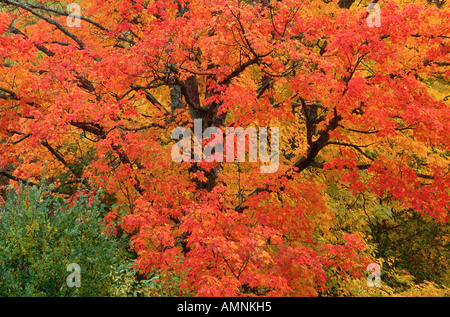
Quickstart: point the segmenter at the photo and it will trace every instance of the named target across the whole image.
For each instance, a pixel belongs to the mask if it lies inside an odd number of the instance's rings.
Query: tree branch
[[[3,3],[19,7],[27,11],[40,18],[48,23],[53,25],[63,33],[75,41],[78,45],[80,50],[82,50],[86,47],[84,43],[74,34],[70,32],[58,22],[43,15],[37,12],[31,8],[29,4],[24,4],[17,2],[9,0],[0,0],[0,3]]]
[[[51,154],[66,167],[70,170],[72,174],[76,176],[77,178],[81,178],[81,175],[75,171],[71,165],[65,160],[63,156],[54,149],[48,142],[44,140],[45,141],[41,141],[41,143],[44,147],[48,149]]]

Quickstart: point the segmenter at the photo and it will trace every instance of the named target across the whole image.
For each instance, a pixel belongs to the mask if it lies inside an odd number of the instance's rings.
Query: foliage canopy
[[[36,185],[42,177],[44,162],[48,162],[46,178],[59,193],[72,198],[82,186],[103,187],[108,214],[105,219],[117,224],[115,231],[131,239],[139,273],[181,277],[178,290],[202,296],[270,295],[297,295],[305,296],[362,294],[352,289],[354,281],[365,283],[365,269],[370,262],[381,263],[384,287],[400,288],[406,276],[415,282],[428,281],[440,287],[448,283],[449,159],[449,51],[450,18],[448,5],[440,2],[381,1],[381,27],[369,27],[366,22],[368,3],[302,0],[262,1],[217,0],[167,1],[149,0],[81,0],[81,27],[68,27],[67,1],[30,0],[26,1],[0,0],[0,175],[15,185],[18,181]],[[179,125],[192,129],[194,119],[202,119],[204,130],[210,127],[280,127],[280,167],[274,174],[260,174],[260,162],[173,162],[171,131]]]

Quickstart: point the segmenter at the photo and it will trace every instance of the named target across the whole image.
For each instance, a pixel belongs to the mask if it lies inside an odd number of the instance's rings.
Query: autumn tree
[[[332,204],[343,188],[355,197],[390,198],[401,212],[406,210],[444,224],[449,221],[449,157],[447,132],[450,110],[443,94],[448,91],[449,63],[449,9],[424,4],[381,3],[381,27],[368,26],[366,6],[341,5],[343,1],[179,1],[81,1],[81,16],[66,11],[67,2],[0,0],[1,65],[0,90],[0,175],[14,182],[38,183],[46,161],[48,180],[54,183],[58,192],[73,195],[79,186],[90,180],[114,197],[116,204],[107,217],[123,221],[120,230],[130,236],[142,273],[160,270],[185,276],[181,288],[195,291],[197,295],[315,295],[326,290],[331,274],[339,274],[339,278],[360,277],[375,255],[366,248],[365,236],[355,228],[335,231],[336,212]],[[202,129],[234,127],[279,127],[279,169],[272,173],[260,173],[262,162],[173,161],[171,131],[180,126],[193,130],[194,119],[202,119]],[[70,27],[67,19],[80,19],[80,27]],[[435,90],[429,81],[440,81],[443,90]],[[126,208],[126,216],[118,212],[120,208]],[[235,155],[225,151],[226,158]]]

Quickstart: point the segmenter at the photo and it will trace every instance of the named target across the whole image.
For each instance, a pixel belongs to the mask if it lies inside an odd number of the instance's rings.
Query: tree
[[[371,28],[366,22],[366,7],[345,9],[336,4],[319,1],[142,1],[82,1],[80,27],[67,27],[66,2],[0,0],[2,10],[0,21],[2,63],[0,86],[0,127],[1,175],[13,181],[36,182],[42,174],[42,161],[48,161],[49,179],[68,196],[89,179],[116,197],[118,205],[127,206],[122,229],[131,237],[142,273],[157,269],[183,275],[182,289],[195,290],[198,295],[315,295],[325,290],[331,274],[362,277],[367,264],[374,261],[359,231],[334,231],[335,215],[327,189],[331,186],[381,198],[387,195],[404,210],[409,210],[440,223],[448,223],[448,127],[450,108],[427,81],[439,80],[448,91],[449,62],[448,57],[449,9],[413,4],[382,3],[382,26]],[[273,173],[260,174],[260,162],[173,162],[171,132],[178,126],[193,128],[194,119],[202,119],[202,131],[215,126],[225,132],[225,127],[280,127],[279,169]],[[122,217],[112,209],[110,217]]]

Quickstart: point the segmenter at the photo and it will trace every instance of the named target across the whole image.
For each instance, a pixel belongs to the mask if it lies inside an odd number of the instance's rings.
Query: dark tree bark
[[[339,0],[338,4],[340,8],[342,8],[349,9],[351,6],[355,1],[356,0]]]

